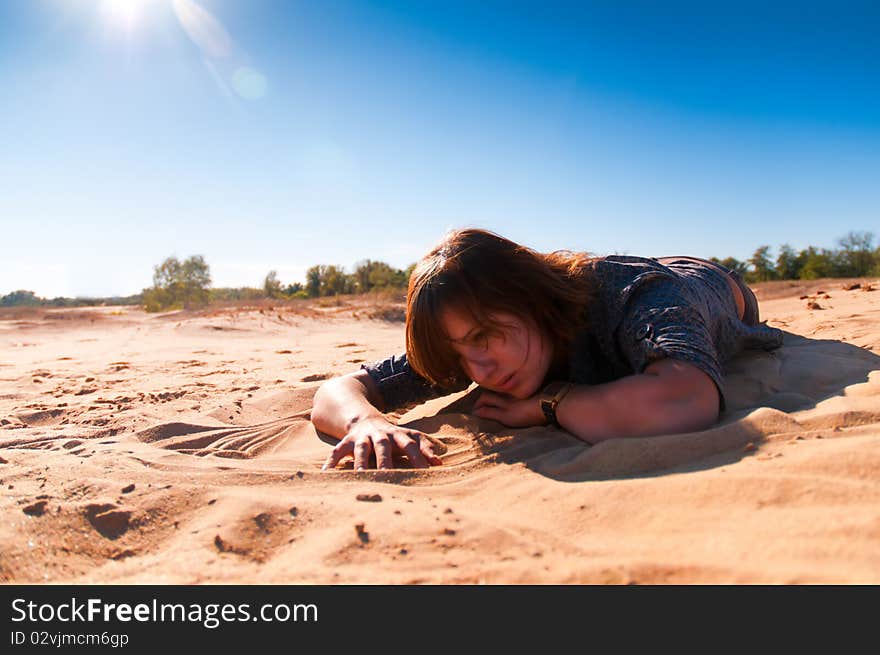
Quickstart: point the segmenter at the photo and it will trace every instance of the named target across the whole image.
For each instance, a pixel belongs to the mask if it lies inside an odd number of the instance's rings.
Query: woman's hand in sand
[[[480,417],[497,421],[509,427],[528,427],[546,424],[546,420],[541,409],[538,396],[525,399],[519,399],[509,396],[489,391],[483,391],[475,403],[472,413]]]
[[[434,453],[431,441],[425,434],[415,430],[402,428],[384,419],[372,418],[355,423],[350,430],[333,449],[324,464],[322,470],[334,469],[343,458],[350,455],[354,456],[354,470],[365,470],[371,467],[371,456],[375,454],[376,469],[394,469],[393,454],[405,455],[414,468],[425,468],[442,464],[442,460]]]

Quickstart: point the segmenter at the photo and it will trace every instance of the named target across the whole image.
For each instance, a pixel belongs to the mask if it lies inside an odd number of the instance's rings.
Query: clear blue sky
[[[402,267],[415,260],[451,226],[479,225],[541,250],[571,248],[606,254],[733,256],[745,260],[760,244],[833,247],[848,230],[880,230],[880,5],[876,2],[467,2],[388,2],[309,0],[1,0],[0,19],[0,294],[27,288],[42,296],[131,294],[151,284],[152,268],[167,256],[205,255],[217,286],[259,285],[272,268],[283,282],[302,281],[307,268],[319,262],[350,266],[367,256]]]

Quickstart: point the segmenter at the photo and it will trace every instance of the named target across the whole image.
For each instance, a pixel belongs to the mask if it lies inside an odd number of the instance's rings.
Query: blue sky
[[[44,296],[131,294],[152,283],[152,267],[168,256],[205,255],[217,286],[259,285],[272,268],[283,282],[301,281],[307,268],[319,262],[350,266],[367,257],[404,267],[425,252],[449,227],[482,226],[543,251],[566,247],[604,254],[734,256],[745,260],[759,244],[832,247],[848,230],[880,230],[880,6],[875,2],[774,3],[592,2],[391,2],[243,0],[5,0],[0,3],[0,231],[0,294],[23,287]]]

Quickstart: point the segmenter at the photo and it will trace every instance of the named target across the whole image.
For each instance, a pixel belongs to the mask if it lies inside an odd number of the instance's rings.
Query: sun
[[[125,28],[130,31],[136,26],[143,16],[144,12],[148,5],[155,4],[162,0],[101,0],[101,12],[106,20],[110,23],[116,26]]]

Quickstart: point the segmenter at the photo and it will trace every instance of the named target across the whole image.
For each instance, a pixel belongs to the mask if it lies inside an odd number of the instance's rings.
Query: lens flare
[[[222,58],[228,56],[232,49],[232,40],[222,24],[210,13],[192,0],[174,0],[172,5],[175,13],[183,28],[192,41],[208,55],[215,58]]]
[[[267,84],[265,76],[258,71],[248,67],[240,67],[233,73],[232,84],[233,88],[238,95],[246,100],[258,100],[266,94]]]

